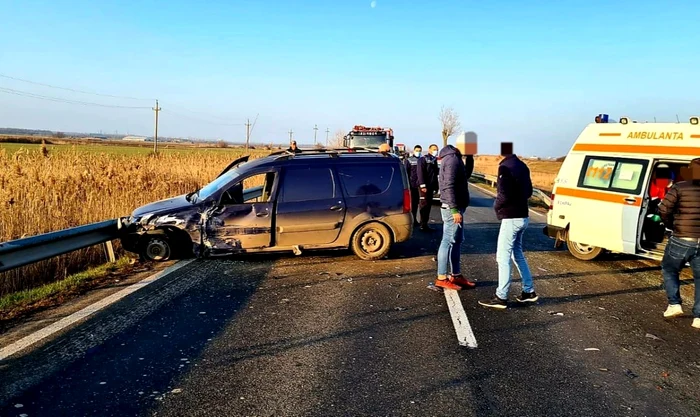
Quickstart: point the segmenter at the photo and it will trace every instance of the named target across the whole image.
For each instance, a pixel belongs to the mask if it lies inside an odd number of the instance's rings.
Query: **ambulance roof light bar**
[[[691,116],[689,122],[690,120],[690,124],[695,125],[696,125],[700,124],[700,117],[696,116]]]

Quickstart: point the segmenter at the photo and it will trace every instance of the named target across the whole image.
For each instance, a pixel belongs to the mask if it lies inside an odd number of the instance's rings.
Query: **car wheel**
[[[145,235],[140,254],[142,259],[148,261],[162,262],[170,259],[172,251],[171,244],[166,234],[159,234]]]
[[[603,248],[598,247],[576,242],[570,241],[568,232],[566,238],[567,247],[570,253],[576,258],[582,260],[589,261],[594,260],[600,256],[603,252]]]
[[[385,225],[373,222],[365,224],[359,227],[353,235],[351,247],[356,256],[363,260],[376,260],[385,257],[388,253],[391,247],[392,241],[391,234]]]

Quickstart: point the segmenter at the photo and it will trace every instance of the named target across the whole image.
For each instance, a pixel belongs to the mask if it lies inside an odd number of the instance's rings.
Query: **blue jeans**
[[[438,275],[446,275],[448,271],[448,262],[451,274],[456,275],[460,274],[460,265],[461,245],[464,238],[463,227],[463,223],[455,224],[452,213],[449,209],[441,208],[441,214],[443,222],[443,230],[442,239],[439,248],[437,257],[438,267]],[[464,211],[460,209],[460,213],[464,216]]]
[[[694,317],[700,318],[700,244],[682,240],[672,236],[669,240],[665,250],[661,265],[665,288],[667,295],[669,304],[681,304],[680,289],[680,273],[686,263],[690,264],[693,273],[695,289],[695,298],[693,312]]]
[[[498,263],[498,287],[495,294],[502,299],[507,299],[511,282],[511,259],[513,260],[518,270],[522,280],[522,291],[528,293],[534,293],[534,288],[533,279],[526,259],[523,252],[523,235],[529,224],[529,218],[519,218],[515,219],[503,219],[501,223],[498,239],[496,259]]]

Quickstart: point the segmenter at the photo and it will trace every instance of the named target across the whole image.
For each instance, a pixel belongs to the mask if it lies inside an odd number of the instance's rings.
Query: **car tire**
[[[166,233],[163,232],[159,233],[147,234],[143,236],[139,253],[142,260],[154,262],[163,262],[169,260],[171,257],[173,252],[170,240]]]
[[[392,237],[390,232],[387,227],[380,223],[374,222],[363,224],[358,228],[353,235],[351,243],[351,248],[354,254],[359,258],[363,260],[377,260],[386,256],[391,248],[392,242]]]
[[[603,252],[603,248],[598,247],[579,243],[571,241],[569,237],[569,233],[567,231],[566,238],[567,248],[572,255],[576,258],[580,260],[589,261],[597,259]]]

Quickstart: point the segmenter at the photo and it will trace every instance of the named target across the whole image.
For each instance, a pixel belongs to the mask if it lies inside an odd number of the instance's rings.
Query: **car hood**
[[[141,217],[147,214],[153,214],[158,215],[166,213],[176,212],[193,207],[193,204],[186,199],[186,194],[184,194],[179,196],[154,202],[140,207],[133,211],[132,215],[134,218]]]

